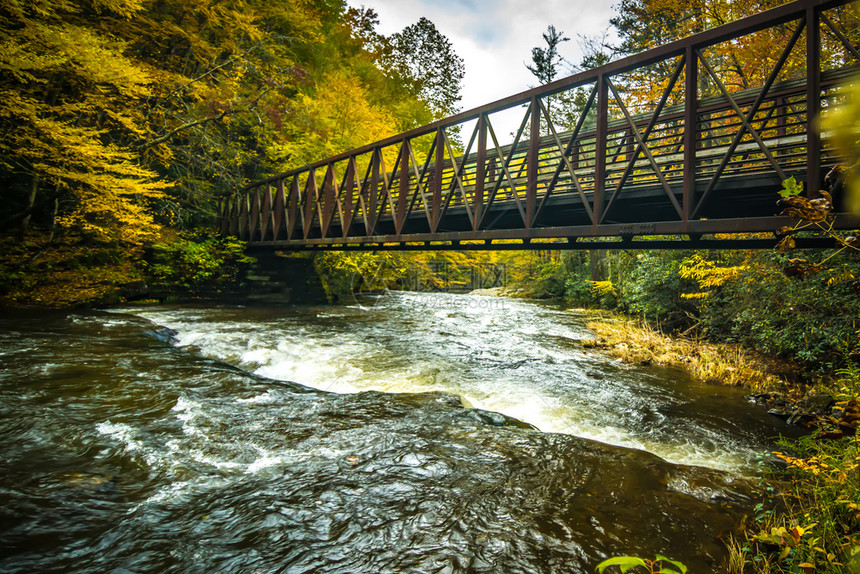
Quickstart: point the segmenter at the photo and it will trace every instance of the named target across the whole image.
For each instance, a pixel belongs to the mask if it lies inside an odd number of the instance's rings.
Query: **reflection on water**
[[[504,310],[446,304],[448,295],[421,302],[418,295],[402,294],[351,306],[292,309],[210,308],[159,308],[120,313],[5,312],[0,323],[0,572],[590,572],[605,555],[665,553],[687,562],[692,571],[712,572],[725,551],[719,539],[748,508],[744,486],[731,480],[780,427],[739,401],[734,390],[700,385],[672,371],[628,368],[580,349],[576,341],[589,336],[577,315],[548,307],[506,300]],[[597,443],[574,435],[641,447],[673,460],[731,469],[732,473],[674,465],[648,453]],[[461,401],[514,416],[530,425],[487,410],[464,408]],[[160,325],[176,330],[175,346]]]

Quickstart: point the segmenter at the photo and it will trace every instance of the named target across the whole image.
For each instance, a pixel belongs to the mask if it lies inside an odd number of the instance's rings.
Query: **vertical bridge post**
[[[806,96],[807,104],[806,130],[807,134],[807,171],[806,175],[807,183],[807,194],[810,198],[817,194],[821,183],[820,178],[821,143],[817,122],[821,107],[820,102],[820,15],[815,6],[807,6],[806,11],[807,92]]]
[[[606,175],[606,167],[608,119],[608,83],[603,73],[597,76],[597,119],[595,148],[594,195],[593,204],[594,222],[593,231],[596,235],[598,225],[602,222],[604,205],[604,195]]]
[[[685,58],[685,98],[684,121],[684,137],[683,142],[684,150],[683,189],[683,213],[682,217],[685,231],[691,215],[696,197],[696,149],[698,141],[698,116],[697,111],[698,89],[698,57],[694,46],[690,45],[686,47]]]
[[[527,178],[526,201],[526,215],[525,228],[530,230],[534,223],[536,203],[540,138],[540,106],[537,95],[531,98],[530,113],[531,116],[530,121],[529,145],[527,155]]]
[[[475,188],[473,206],[473,231],[478,231],[483,217],[484,195],[486,171],[486,165],[487,137],[486,116],[482,112],[478,119],[478,146],[476,162]]]

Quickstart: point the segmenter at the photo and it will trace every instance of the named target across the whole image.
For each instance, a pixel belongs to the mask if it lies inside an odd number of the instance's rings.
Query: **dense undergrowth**
[[[232,289],[244,276],[254,259],[245,254],[244,242],[223,237],[204,229],[193,232],[165,233],[159,241],[145,247],[102,242],[72,234],[64,234],[50,241],[43,235],[35,233],[24,238],[8,237],[0,240],[0,302],[9,305],[36,305],[50,307],[103,306],[121,303],[127,300],[153,299],[158,300],[192,299],[216,296],[223,290]]]
[[[778,465],[762,463],[760,483],[761,500],[743,535],[729,541],[730,556],[726,567],[730,574],[819,572],[831,574],[860,573],[860,441],[853,432],[838,438],[848,421],[856,422],[860,415],[860,410],[856,398],[860,389],[860,369],[852,367],[839,370],[827,391],[835,393],[842,416],[839,421],[833,419],[821,421],[821,427],[815,432],[797,441],[781,441],[784,451],[774,453],[782,463]]]
[[[760,354],[799,363],[808,373],[830,373],[856,360],[860,317],[860,258],[850,255],[836,255],[824,271],[791,277],[785,273],[793,257],[774,252],[728,251],[723,252],[663,251],[621,252],[598,254],[562,253],[550,260],[536,264],[530,295],[549,294],[564,299],[573,306],[617,310],[642,320],[663,332],[687,335],[714,342],[737,343]]]

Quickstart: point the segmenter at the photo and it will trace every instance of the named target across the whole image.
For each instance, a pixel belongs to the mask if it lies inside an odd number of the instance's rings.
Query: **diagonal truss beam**
[[[582,186],[568,157],[571,147],[576,141],[580,127],[588,113],[590,106],[593,101],[593,96],[586,106],[578,123],[577,128],[571,136],[567,146],[563,146],[562,142],[557,132],[546,107],[541,99],[537,100],[548,126],[550,132],[554,139],[555,144],[561,154],[561,159],[535,213],[535,222],[539,216],[546,202],[552,196],[563,166],[567,169],[589,218],[594,223],[593,213]],[[596,90],[592,90],[592,96],[596,95]]]
[[[656,108],[646,128],[642,134],[642,142],[646,142],[658,121],[659,117],[669,98],[686,64],[686,55],[682,55],[674,71],[666,88],[663,92]],[[603,218],[604,220],[612,207],[617,196],[632,173],[640,153],[643,151],[642,144],[637,144],[635,151],[632,153],[625,170],[610,198],[604,211]]]
[[[407,211],[407,216],[412,213],[416,201],[420,193],[425,216],[429,225],[432,225],[432,217],[430,207],[424,187],[423,182],[428,173],[428,171],[435,148],[435,137],[427,156],[423,168],[420,169],[410,140],[409,147],[409,155],[416,178],[416,185],[412,195],[412,200]]]
[[[744,114],[710,64],[700,50],[696,50],[697,57],[736,113],[742,119],[742,125],[722,159],[717,169],[692,214],[693,219],[698,217],[741,139],[747,131],[754,139],[773,167],[780,179],[785,179],[785,174],[758,133],[751,124],[762,103],[765,99],[770,88],[778,76],[805,26],[805,21],[801,20],[797,26],[792,36],[761,89],[748,114]]]
[[[853,46],[849,39],[845,36],[843,32],[837,28],[831,20],[822,12],[818,16],[836,36],[847,50],[853,55],[855,59],[860,60],[860,52],[858,52],[857,48]]]
[[[669,198],[679,217],[682,218],[683,214],[681,207],[660,168],[644,141],[641,134],[623,102],[616,88],[609,78],[606,78],[606,82],[621,110],[630,128],[631,132],[636,139],[642,152],[646,156],[663,188]],[[601,224],[604,220],[608,209],[605,209],[600,218]]]
[[[529,106],[508,153],[506,157],[503,153],[491,122],[488,117],[487,126],[497,154],[499,158],[505,158],[501,165],[509,186],[510,192],[524,224],[527,218],[522,202],[517,192],[513,177],[510,172],[510,165],[520,139],[530,118],[531,110],[531,106]],[[489,200],[488,211],[495,197],[502,185],[503,180],[500,176],[495,184]]]
[[[586,120],[587,116],[597,97],[597,84],[592,89],[585,105],[583,112],[578,121],[567,145],[563,152],[563,156],[569,156],[574,147],[579,144],[578,140],[579,134]],[[559,163],[548,187],[553,190],[563,169],[563,164]],[[584,204],[591,221],[594,223],[594,216],[589,202],[585,199]],[[546,199],[546,195],[540,205],[538,211],[542,208]]]

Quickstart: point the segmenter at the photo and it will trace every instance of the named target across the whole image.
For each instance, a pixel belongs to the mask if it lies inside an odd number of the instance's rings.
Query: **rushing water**
[[[400,293],[345,306],[292,308],[149,307],[112,312],[5,311],[0,325],[0,572],[86,571],[91,572],[590,572],[607,555],[663,553],[685,561],[694,573],[714,571],[725,550],[721,540],[750,505],[744,486],[733,479],[750,471],[756,456],[784,426],[743,401],[739,390],[699,383],[672,369],[626,367],[580,346],[589,335],[580,314],[544,305],[484,297]]]

